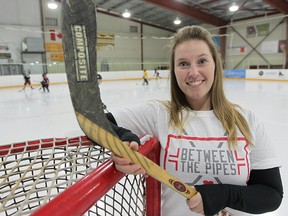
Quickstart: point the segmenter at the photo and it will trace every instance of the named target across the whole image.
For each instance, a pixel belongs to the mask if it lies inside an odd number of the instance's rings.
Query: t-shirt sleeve
[[[157,122],[156,118],[157,114],[157,109],[156,104],[151,102],[152,103],[147,103],[139,105],[134,105],[127,108],[122,109],[113,113],[113,115],[115,119],[117,124],[122,127],[127,128],[140,137],[144,135],[149,134],[153,136],[157,136],[157,126],[156,128]]]
[[[253,145],[252,150],[250,155],[251,165],[251,169],[257,170],[266,169],[272,168],[281,166],[280,165],[280,163],[275,151],[274,146],[275,148],[273,141],[270,136],[268,132],[266,130],[264,124],[264,122],[252,113],[248,119],[249,123],[253,136]]]

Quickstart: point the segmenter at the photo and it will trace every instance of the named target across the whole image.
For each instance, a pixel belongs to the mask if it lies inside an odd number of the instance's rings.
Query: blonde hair
[[[222,63],[216,47],[213,41],[210,33],[205,29],[201,27],[197,26],[188,26],[180,29],[178,31],[175,35],[172,41],[172,47],[170,57],[170,73],[171,97],[171,101],[168,105],[170,112],[170,124],[183,131],[184,118],[182,112],[183,109],[189,109],[189,105],[186,99],[185,95],[181,90],[177,83],[174,69],[175,51],[176,46],[180,44],[185,41],[193,39],[201,40],[207,43],[215,63],[214,81],[210,91],[211,91],[212,104],[213,110],[216,116],[222,124],[224,128],[227,133],[229,146],[237,146],[237,127],[243,135],[245,137],[249,144],[252,144],[252,137],[250,129],[248,124],[246,120],[243,116],[238,110],[241,107],[232,103],[227,99],[224,93],[223,82],[223,72]]]

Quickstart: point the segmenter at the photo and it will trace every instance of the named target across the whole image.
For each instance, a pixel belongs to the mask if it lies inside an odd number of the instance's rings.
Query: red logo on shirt
[[[205,180],[204,179],[203,184],[214,184],[213,181]]]

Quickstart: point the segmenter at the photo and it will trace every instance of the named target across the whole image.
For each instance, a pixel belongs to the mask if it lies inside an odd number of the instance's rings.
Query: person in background
[[[45,91],[46,89],[48,93],[49,91],[50,93],[49,86],[50,82],[48,77],[47,74],[48,73],[44,73],[42,74],[43,80],[41,81],[41,85],[44,93]]]
[[[143,75],[143,81],[142,85],[149,85],[148,78],[148,71],[145,69],[144,68]]]
[[[154,76],[156,77],[156,81],[158,78],[161,78],[160,75],[159,71],[158,71],[156,67],[154,70]]]
[[[101,75],[102,74],[97,73],[97,81],[99,86],[101,84],[103,79]],[[110,111],[107,110],[107,107],[102,101],[102,108],[106,113]]]
[[[99,86],[102,82],[102,78],[101,74],[97,73],[97,79]]]
[[[161,167],[182,181],[196,189],[197,193],[192,198],[188,199],[177,193],[169,187],[163,184],[161,198],[161,213],[166,216],[185,215],[224,215],[229,216],[259,214],[276,210],[281,204],[283,196],[283,190],[278,160],[273,148],[273,142],[265,130],[263,122],[250,110],[229,101],[225,95],[223,85],[223,70],[221,60],[210,33],[204,28],[197,26],[187,26],[178,30],[172,41],[170,61],[170,88],[171,98],[167,101],[154,101],[128,107],[109,114],[109,120],[115,123],[120,127],[129,129],[133,133],[140,137],[147,134],[157,137],[161,146],[160,161]],[[112,159],[117,170],[129,174],[146,174],[145,170],[138,164],[132,164],[128,159],[112,154]],[[137,141],[124,142],[136,151],[139,147]]]
[[[23,74],[24,80],[24,86],[22,90],[25,90],[27,84],[28,85],[29,85],[31,89],[34,89],[31,83],[31,79],[30,74],[31,73],[29,69],[28,72],[24,72]]]

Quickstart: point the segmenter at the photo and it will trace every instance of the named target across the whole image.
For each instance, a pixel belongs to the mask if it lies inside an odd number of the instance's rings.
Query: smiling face
[[[192,109],[197,110],[211,110],[211,95],[210,90],[212,86],[214,79],[215,63],[209,48],[206,42],[202,40],[195,39],[191,39],[183,42],[179,44],[175,47],[174,60],[174,69],[177,82],[179,87],[185,95],[187,101]]]

